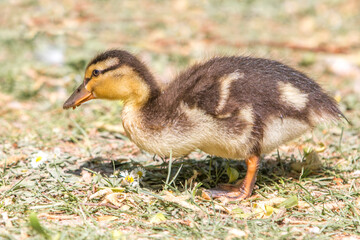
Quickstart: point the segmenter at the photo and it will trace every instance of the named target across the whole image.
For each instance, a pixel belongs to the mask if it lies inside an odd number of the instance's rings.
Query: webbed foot
[[[223,197],[231,201],[237,201],[245,199],[251,196],[256,180],[257,173],[258,171],[260,158],[257,156],[252,156],[246,160],[247,167],[247,171],[246,175],[244,179],[241,183],[233,184],[222,184],[215,188],[202,191],[202,197],[206,199],[214,199]]]

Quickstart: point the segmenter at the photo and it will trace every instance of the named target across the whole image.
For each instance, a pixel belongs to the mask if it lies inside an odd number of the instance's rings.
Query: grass
[[[25,1],[0,2],[0,7],[7,13],[0,16],[0,189],[0,239],[159,239],[163,238],[184,239],[355,239],[360,237],[360,137],[359,59],[360,53],[357,42],[360,37],[357,1],[266,1],[204,1],[200,2],[180,1],[102,1],[58,2],[45,0],[40,3]],[[161,159],[140,150],[125,136],[120,120],[121,102],[94,101],[73,111],[62,111],[62,104],[72,91],[82,81],[84,66],[95,54],[108,48],[122,48],[137,53],[162,81],[169,80],[180,70],[193,63],[215,55],[240,54],[274,58],[293,66],[319,81],[329,93],[338,99],[340,107],[353,125],[322,126],[273,152],[264,156],[253,196],[239,203],[204,200],[200,195],[201,188],[209,188],[228,181],[227,170],[230,166],[239,173],[239,180],[245,176],[245,165],[243,161],[226,160],[208,156],[198,151],[180,159]],[[119,186],[119,172],[133,169],[139,166],[146,168],[146,175],[139,186]],[[30,163],[32,156],[40,151],[49,152],[49,159],[39,168],[32,168]],[[91,198],[97,191],[109,188],[107,196]],[[53,153],[55,148],[61,148],[61,154],[55,157]],[[316,150],[309,156],[310,148]]]

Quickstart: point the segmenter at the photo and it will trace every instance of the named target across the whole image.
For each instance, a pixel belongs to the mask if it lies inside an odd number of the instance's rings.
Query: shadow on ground
[[[201,183],[204,188],[211,188],[221,183],[228,183],[229,179],[226,171],[228,167],[235,168],[239,173],[239,179],[244,178],[246,171],[246,166],[245,161],[231,160],[225,160],[221,158],[207,156],[199,160],[187,158],[177,159],[172,162],[170,177],[169,179],[174,183],[172,185],[181,191],[185,189],[185,184],[189,184],[190,180],[194,183]],[[130,159],[123,158],[112,161],[111,159],[100,157],[95,157],[84,162],[76,169],[65,172],[71,174],[80,176],[83,171],[91,171],[107,177],[113,175],[117,175],[122,171],[130,171],[137,167],[142,167],[146,170],[146,175],[141,182],[141,186],[153,190],[160,190],[164,187],[168,174],[168,168],[169,164],[168,160],[159,159],[155,159],[154,164],[148,165],[144,167],[137,162]],[[291,165],[293,162],[288,159],[284,160],[279,160],[275,158],[266,157],[262,160],[257,180],[257,185],[262,186],[266,185],[271,186],[278,183],[283,179],[291,181],[293,179],[299,179],[300,175],[305,173],[300,173],[293,171]],[[316,178],[324,173],[321,169],[319,171],[306,173],[306,177],[311,178]]]

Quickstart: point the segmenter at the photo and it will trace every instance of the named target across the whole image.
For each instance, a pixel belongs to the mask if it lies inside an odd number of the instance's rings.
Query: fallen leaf
[[[229,183],[231,183],[237,180],[239,176],[239,173],[235,168],[229,167],[227,169],[227,174],[229,178]]]
[[[103,189],[93,194],[89,197],[90,200],[96,198],[102,197],[109,194],[113,193],[113,192],[110,188],[106,188],[104,189]]]
[[[211,200],[212,199],[208,193],[206,191],[202,190],[201,193],[201,198],[205,199],[206,200]]]
[[[247,237],[248,234],[244,231],[239,229],[233,228],[228,231],[229,235],[224,239],[228,240],[238,238],[242,238]]]
[[[150,223],[155,223],[157,224],[162,222],[166,220],[165,216],[161,213],[160,212],[154,215],[150,218]]]
[[[245,219],[249,218],[251,215],[251,213],[243,211],[245,210],[241,208],[235,208],[231,210],[231,215],[233,215],[233,216],[238,218]]]
[[[297,195],[296,197],[295,195],[290,197],[276,206],[278,207],[276,208],[281,208],[283,207],[287,209],[294,207],[298,205],[298,200]]]
[[[344,180],[343,179],[334,177],[333,180],[336,184],[337,186],[338,184],[338,186],[343,184]]]
[[[6,165],[8,167],[12,165],[14,165],[20,161],[22,161],[26,159],[28,157],[25,155],[22,154],[18,155],[10,156],[9,158],[1,160],[0,164],[0,168],[6,167],[4,166]]]
[[[266,218],[272,215],[273,213],[278,211],[279,210],[271,206],[267,205],[254,203],[252,206],[253,216],[256,218]]]
[[[97,217],[97,221],[111,221],[119,218],[115,217],[115,216],[104,215],[106,216],[101,216]]]
[[[322,166],[322,164],[318,155],[316,151],[314,150],[310,150],[308,153],[304,148],[305,158],[305,162],[298,162],[291,164],[291,168],[296,171],[299,172],[303,171],[301,170],[304,169],[314,171],[319,170]]]
[[[274,208],[268,205],[265,205],[265,216],[271,216],[273,214],[274,210]]]
[[[183,207],[190,209],[194,211],[201,211],[201,209],[192,204],[187,201],[190,197],[188,196],[176,196],[171,193],[167,191],[165,194],[164,199],[164,200],[178,204],[182,206]]]
[[[113,193],[106,195],[103,201],[101,202],[104,203],[110,203],[118,207],[119,207],[123,204],[122,203],[126,198],[124,193]]]

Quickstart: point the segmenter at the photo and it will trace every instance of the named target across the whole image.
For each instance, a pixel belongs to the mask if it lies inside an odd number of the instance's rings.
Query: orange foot
[[[243,188],[239,186],[235,185],[227,184],[222,184],[217,187],[212,189],[205,190],[202,194],[202,195],[205,199],[209,199],[213,198],[214,199],[224,197],[231,201],[237,201],[242,200],[248,198],[251,194],[251,192],[249,193]]]
[[[237,201],[245,199],[251,196],[256,180],[256,176],[258,171],[260,158],[257,156],[252,156],[246,160],[247,168],[247,172],[244,180],[239,184],[222,184],[215,188],[203,191],[202,196],[206,199],[217,198],[224,197],[231,201]]]

